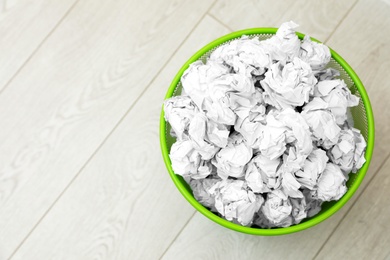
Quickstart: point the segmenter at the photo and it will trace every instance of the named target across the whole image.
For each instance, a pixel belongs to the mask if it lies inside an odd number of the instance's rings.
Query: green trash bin
[[[161,112],[160,125],[160,142],[164,161],[171,177],[176,186],[189,203],[197,210],[211,220],[227,228],[247,234],[267,236],[288,234],[303,230],[313,226],[323,221],[332,215],[342,207],[353,195],[361,183],[368,169],[372,156],[374,145],[374,119],[370,101],[362,83],[357,75],[347,62],[339,55],[330,48],[332,58],[327,66],[336,69],[340,72],[340,78],[344,80],[351,92],[360,98],[359,105],[350,109],[354,122],[354,127],[360,130],[366,141],[367,145],[365,156],[366,161],[362,168],[355,174],[351,174],[347,184],[348,190],[344,196],[338,201],[326,202],[322,204],[322,210],[316,215],[310,218],[304,219],[301,223],[288,227],[266,229],[246,227],[230,222],[212,212],[196,201],[189,186],[181,176],[175,174],[172,169],[169,154],[170,149],[175,140],[170,134],[170,125],[165,123],[164,115],[164,111]],[[252,37],[259,37],[260,40],[264,40],[273,36],[276,32],[278,28],[253,28],[234,32],[217,39],[205,46],[193,55],[182,67],[176,75],[171,84],[165,97],[167,99],[173,96],[180,95],[182,87],[180,81],[183,72],[188,68],[190,64],[198,60],[205,62],[212,51],[221,45],[245,35]],[[296,33],[301,40],[305,35],[300,33]],[[312,38],[312,40],[319,42],[318,40]]]

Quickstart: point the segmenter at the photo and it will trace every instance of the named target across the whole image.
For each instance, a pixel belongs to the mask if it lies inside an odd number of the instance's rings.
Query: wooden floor
[[[133,0],[0,0],[0,259],[46,260],[51,259],[334,259],[390,259],[390,108],[390,0],[301,1],[270,0],[266,1],[150,0],[137,1]],[[345,58],[360,76],[370,96],[376,121],[376,145],[370,168],[362,185],[354,196],[342,210],[321,224],[302,232],[280,237],[256,237],[230,231],[208,220],[185,201],[173,184],[164,166],[159,146],[158,128],[161,103],[171,80],[184,62],[199,48],[216,38],[235,30],[254,27],[275,27],[290,19],[302,25],[299,30],[325,42]]]

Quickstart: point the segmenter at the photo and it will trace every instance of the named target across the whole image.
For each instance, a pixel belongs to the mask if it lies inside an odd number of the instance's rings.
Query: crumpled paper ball
[[[330,53],[329,48],[321,43],[316,43],[318,42],[311,41],[310,37],[306,35],[303,40],[301,44],[299,54],[299,58],[308,63],[311,67],[313,71],[318,71],[324,69],[329,62],[331,57]]]
[[[261,209],[264,215],[270,222],[276,226],[290,226],[292,222],[291,211],[292,213],[292,206],[290,201],[288,197],[281,190],[275,190],[267,194],[267,199],[264,203],[263,207]]]
[[[341,198],[345,194],[347,187],[346,189],[345,183],[346,179],[345,175],[341,171],[340,167],[332,163],[327,163],[326,167],[324,171],[320,176],[317,185],[317,189],[313,190],[312,193],[314,196],[320,200],[325,201],[337,200]]]
[[[189,125],[194,116],[194,115],[198,113],[198,109],[190,97],[186,96],[177,96],[169,99],[164,102],[165,120],[169,123],[172,128],[174,135],[179,141],[187,138]]]
[[[218,212],[224,216],[228,220],[233,221],[233,220],[244,226],[250,225],[252,223],[254,214],[259,210],[264,201],[263,197],[254,193],[249,189],[247,189],[244,181],[237,180],[237,181],[228,180],[224,180],[217,183],[212,187],[210,188],[210,192],[215,198],[215,206]]]
[[[344,81],[337,79],[332,80],[324,80],[319,82],[315,85],[314,89],[313,100],[303,107],[303,110],[308,111],[318,110],[321,109],[330,111],[334,116],[337,124],[342,126],[347,119],[347,108],[357,106],[359,103],[359,98],[351,94]]]
[[[351,129],[341,130],[338,143],[328,151],[329,157],[331,161],[340,167],[343,172],[347,174],[351,172],[355,173],[361,168],[365,161],[364,154],[366,143],[359,130],[352,128]]]
[[[261,86],[265,89],[264,96],[265,102],[279,109],[292,108],[296,106],[302,106],[309,101],[309,97],[313,90],[313,86],[317,83],[317,79],[315,77],[309,64],[296,57],[294,57],[292,61],[287,63],[281,61],[271,65],[269,69],[265,74],[265,78],[261,82]]]
[[[265,72],[265,68],[269,67],[272,62],[270,55],[267,51],[260,47],[261,43],[258,38],[252,38],[252,39],[247,36],[243,36],[239,41],[232,41],[224,45],[220,46],[213,51],[210,56],[209,60],[222,61],[233,69],[235,73],[245,75],[243,76],[249,77],[252,75],[261,75]]]
[[[245,167],[252,157],[253,151],[246,143],[245,139],[238,133],[234,133],[229,137],[227,146],[219,151],[215,156],[212,162],[217,169],[217,173],[220,178],[225,179],[229,177],[233,177],[237,178],[243,176]]]

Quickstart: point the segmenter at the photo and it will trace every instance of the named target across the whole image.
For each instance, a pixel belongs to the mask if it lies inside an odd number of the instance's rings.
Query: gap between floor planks
[[[6,83],[5,83],[3,88],[0,88],[0,95],[4,92],[14,79],[15,79],[25,66],[35,55],[40,49],[47,40],[53,33],[62,23],[69,14],[74,8],[80,0],[76,0],[70,7],[56,24],[48,33],[26,59],[22,64],[10,78]],[[2,4],[2,12],[6,11],[6,0],[4,0]]]
[[[39,225],[45,217],[74,182],[97,153],[101,149],[112,134],[118,127],[143,96],[144,94],[154,82],[158,76],[159,76],[166,66],[171,61],[175,54],[183,45],[206,16],[218,0],[214,0],[210,6],[197,22],[175,50],[173,51],[171,55],[163,65],[154,76],[151,81],[144,89],[134,102],[128,109],[120,119],[114,126],[107,136],[102,141],[97,148],[91,155],[72,179],[60,194],[45,212],[42,216],[12,253],[9,258],[10,260],[19,249],[30,236]],[[17,72],[6,85],[3,90],[4,90],[9,83],[14,79],[24,66],[30,60],[43,44],[58,27],[61,23],[66,17],[74,8],[79,1],[80,0],[76,0],[76,1],[56,25],[33,52],[27,60],[23,64]],[[194,213],[188,220],[181,230],[178,233],[164,252],[164,254],[168,250],[170,246],[176,239],[181,233],[181,232],[192,218],[196,212],[195,210]],[[224,25],[224,26],[231,31],[228,27]],[[2,92],[0,90],[0,95]]]
[[[367,189],[369,186],[373,181],[378,173],[379,172],[383,169],[382,168],[390,158],[390,153],[383,161],[378,168],[374,173],[373,176],[363,188],[361,192],[357,196],[355,200],[352,204],[348,209],[337,225],[335,227],[332,232],[321,246],[314,256],[313,259],[317,259],[321,252],[324,248],[328,241],[330,240],[334,233],[342,223],[343,222],[345,218],[343,217],[347,216],[352,209],[358,201],[359,199]]]

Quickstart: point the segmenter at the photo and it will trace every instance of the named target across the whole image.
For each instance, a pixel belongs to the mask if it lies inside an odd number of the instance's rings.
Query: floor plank
[[[376,130],[376,137],[384,147],[385,151],[389,151],[390,137],[388,133],[390,129],[390,111],[388,108],[388,100],[390,100],[390,92],[387,86],[390,79],[389,71],[390,67],[390,2],[380,1],[360,0],[348,17],[327,43],[331,46],[350,63],[363,82],[370,98],[375,118]]]
[[[211,3],[205,0],[198,3],[170,1],[145,1],[141,4],[130,1],[111,2],[82,0],[41,47],[40,42],[56,25],[54,15],[60,14],[67,1],[52,3],[48,1],[0,0],[0,65],[7,68],[0,70],[0,82],[7,82],[22,65],[21,71],[0,96],[0,158],[0,260],[7,259],[22,240],[29,236],[13,259],[155,259],[167,249],[164,259],[256,259],[263,255],[270,259],[311,259],[319,252],[319,259],[382,258],[388,257],[390,252],[386,247],[389,242],[387,217],[390,213],[387,205],[389,161],[383,165],[389,153],[390,138],[387,134],[390,116],[386,101],[390,99],[388,87],[390,63],[389,43],[390,5],[388,0],[330,1],[259,1],[218,1],[211,11],[213,17],[234,30],[252,27],[274,26],[291,19],[301,24],[300,30],[321,40],[325,40],[351,64],[363,81],[371,99],[376,119],[376,145],[372,162],[366,178],[357,193],[348,204],[331,218],[317,226],[299,233],[281,237],[253,237],[227,230],[213,223],[198,213],[190,220],[194,210],[180,195],[168,177],[158,149],[157,129],[160,106],[167,86],[182,63],[197,48],[214,38],[227,32],[222,25],[207,16],[174,57],[118,128],[95,155],[94,152],[180,44]],[[47,210],[51,210],[30,235],[29,233]],[[371,180],[379,168],[379,176]],[[38,48],[30,60],[28,56]],[[82,166],[92,157],[87,167]],[[58,200],[65,188],[64,195]]]
[[[0,259],[8,257],[29,233],[97,149],[120,119],[161,69],[192,29],[196,25],[212,3],[208,0],[196,1],[151,1],[105,1],[81,0],[72,11],[0,96],[0,123],[2,121],[0,155]]]
[[[340,22],[344,16],[357,0],[337,1],[324,1],[316,0],[312,1],[302,0],[295,1],[291,0],[286,1],[282,0],[265,1],[259,0],[241,1],[227,0],[219,0],[216,5],[212,8],[211,13],[219,20],[234,30],[238,30],[255,27],[279,27],[281,23],[292,20],[301,25],[299,31],[303,32],[324,42],[327,38]]]
[[[227,33],[226,29],[217,23],[211,18],[206,16],[135,106],[93,159],[19,250],[12,259],[56,259],[62,257],[66,259],[157,259],[195,211],[185,200],[174,186],[163,164],[159,144],[158,129],[161,104],[168,86],[181,65],[198,49],[212,40]]]
[[[358,49],[350,49],[350,43],[358,47],[358,37],[365,36],[356,30],[368,30],[371,26],[367,20],[356,26],[354,31],[341,26],[329,41],[329,45],[340,53],[356,69],[358,74],[366,85],[370,96],[374,104],[374,111],[377,118],[377,129],[383,129],[376,132],[377,136],[374,154],[369,170],[361,186],[353,197],[342,209],[329,219],[314,228],[292,235],[275,238],[268,238],[247,236],[224,229],[215,224],[211,223],[198,213],[195,216],[167,252],[165,259],[173,259],[178,256],[191,256],[191,259],[213,257],[219,255],[222,260],[225,256],[228,260],[231,255],[237,256],[237,248],[246,248],[244,256],[250,259],[260,255],[266,255],[271,258],[278,259],[312,259],[347,213],[389,154],[388,142],[383,142],[383,133],[388,127],[390,117],[378,111],[379,107],[384,109],[385,103],[379,101],[380,95],[390,95],[388,90],[378,91],[374,94],[370,90],[370,86],[386,86],[387,76],[384,69],[377,73],[379,64],[388,64],[386,56],[380,58],[382,63],[360,63],[361,60],[368,60],[378,59],[374,52],[367,51],[365,56],[353,59]],[[325,17],[312,15],[305,24],[309,23],[314,18],[318,19],[317,26],[324,24],[319,21]],[[327,31],[329,35],[323,35],[324,40],[333,32],[329,30],[322,30],[322,34]],[[371,46],[375,40],[370,40],[370,44],[361,46]],[[290,8],[289,13],[299,12]],[[351,17],[355,11],[355,6],[351,12]],[[388,21],[382,17],[378,21]],[[306,7],[306,10],[315,9],[312,7]],[[380,49],[384,53],[389,51]],[[351,39],[350,34],[356,37]],[[363,14],[358,14],[354,19]],[[377,33],[377,38],[382,35]],[[349,11],[345,8],[345,14]],[[388,41],[385,36],[384,42]],[[313,32],[312,35],[318,37]],[[234,244],[237,246],[229,246]],[[210,239],[209,234],[212,234]]]
[[[390,250],[389,246],[390,242],[390,225],[389,221],[390,209],[388,201],[389,195],[390,178],[389,174],[390,170],[390,160],[389,159],[359,200],[346,217],[349,220],[344,220],[320,253],[316,259],[389,259],[390,254]]]
[[[212,222],[208,219],[199,213],[196,213],[194,217],[185,228],[183,232],[177,239],[164,256],[163,259],[224,259],[228,260],[243,259],[301,259],[303,260],[311,258],[315,252],[311,247],[316,246],[316,242],[312,239],[307,241],[305,237],[309,236],[313,237],[316,234],[324,231],[322,224],[309,230],[287,236],[273,237],[259,237],[243,234],[229,230]]]
[[[31,56],[52,30],[53,31],[77,0],[50,1],[52,0],[26,0],[12,1],[1,0],[0,5],[0,92]]]
[[[375,117],[376,127],[377,150],[382,149],[384,154],[389,154],[390,139],[388,135],[390,124],[390,113],[388,107],[388,101],[390,97],[390,92],[388,88],[390,63],[390,35],[382,32],[390,32],[390,4],[383,1],[373,1],[361,0],[329,42],[343,54],[349,62],[354,64],[357,72],[362,78],[371,100]],[[389,160],[372,182],[343,221],[320,253],[319,259],[334,259],[338,258],[351,259],[361,258],[382,259],[389,256],[390,252],[387,247],[389,240],[389,231],[388,218],[390,211],[390,207],[387,200],[390,185],[388,175],[390,169]],[[347,39],[350,44],[344,44]],[[377,152],[374,156],[381,156]],[[383,243],[387,243],[386,247]]]
[[[294,1],[290,0],[286,1],[282,0],[266,1],[250,0],[246,1],[224,0],[218,0],[217,2],[210,11],[213,16],[233,30],[238,30],[256,27],[279,27],[279,22],[284,13],[293,5]]]

